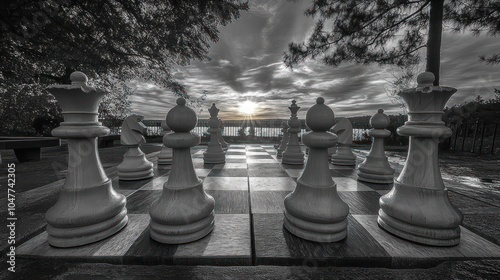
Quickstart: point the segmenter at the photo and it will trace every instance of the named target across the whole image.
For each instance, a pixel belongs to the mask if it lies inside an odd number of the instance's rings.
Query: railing
[[[459,124],[452,124],[448,125],[452,130],[452,136],[447,141],[447,145],[449,145],[449,149],[456,151],[490,154],[495,154],[500,153],[500,124],[493,122],[482,122],[478,119],[475,123],[466,122]]]
[[[477,153],[488,153],[493,154],[500,153],[500,124],[492,122],[481,122],[478,120],[473,123],[451,124],[446,125],[452,129],[452,136],[447,139],[441,145],[442,148],[457,151],[461,151]],[[244,141],[266,140],[273,141],[282,137],[281,126],[283,119],[275,119],[271,120],[228,120],[224,121],[223,136]],[[370,128],[368,123],[353,122],[353,141],[358,144],[371,144],[371,139],[367,136],[367,132]],[[391,136],[386,141],[386,145],[404,146],[408,144],[408,137],[398,136],[396,129],[404,123],[394,123],[388,128],[391,132]],[[160,136],[162,132],[161,124],[161,120],[144,120],[143,122],[148,128],[147,136]],[[192,130],[206,140],[208,136],[208,119],[199,119],[197,126]],[[300,120],[301,124],[301,129],[300,138],[305,132],[305,120]],[[120,128],[118,127],[109,127],[114,134],[120,134]]]
[[[222,135],[230,137],[238,137],[242,139],[250,137],[254,140],[256,138],[278,138],[282,137],[281,126],[282,122],[287,120],[279,119],[273,119],[271,120],[225,120]],[[369,128],[369,124],[361,124],[355,123],[353,126],[353,137],[354,141],[362,142],[367,140],[366,132]],[[162,131],[161,124],[161,120],[144,120],[143,122],[148,128],[148,136],[160,136]],[[199,119],[197,125],[192,131],[203,137],[207,137],[209,135],[207,131],[209,127],[208,126],[208,119]],[[301,124],[300,138],[306,132],[305,120],[300,120]]]

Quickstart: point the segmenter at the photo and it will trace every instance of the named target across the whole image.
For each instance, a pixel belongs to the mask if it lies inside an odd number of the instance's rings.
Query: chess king
[[[403,169],[398,178],[394,180],[394,185],[391,191],[379,199],[380,209],[377,223],[386,230],[402,238],[427,245],[442,246],[450,246],[457,245],[460,240],[460,225],[463,219],[461,212],[450,203],[447,190],[441,177],[438,160],[438,142],[452,135],[451,129],[445,126],[442,120],[443,108],[450,97],[455,93],[456,89],[449,87],[433,86],[434,74],[426,71],[417,77],[418,88],[404,90],[398,93],[405,101],[408,106],[409,120],[401,127],[396,130],[399,135],[410,137],[408,156]]]

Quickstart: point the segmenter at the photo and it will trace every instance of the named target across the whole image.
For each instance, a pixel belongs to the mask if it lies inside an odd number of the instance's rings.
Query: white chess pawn
[[[159,165],[168,165],[172,164],[172,160],[173,156],[171,148],[167,147],[163,144],[162,146],[162,150],[160,152],[157,156]],[[172,132],[171,131],[167,124],[166,119],[161,122],[161,126],[163,130],[162,135],[163,136],[168,133]]]
[[[122,145],[128,148],[123,160],[117,167],[119,180],[139,180],[154,177],[153,163],[146,159],[145,154],[140,150],[140,145],[146,142],[144,136],[148,128],[142,123],[144,117],[140,115],[131,115],[124,120],[121,131],[120,141]]]
[[[285,211],[284,227],[293,234],[305,239],[318,242],[333,242],[345,238],[347,234],[347,218],[349,211],[349,207],[339,196],[337,192],[337,184],[333,181],[329,168],[327,149],[335,144],[338,138],[334,133],[327,132],[334,123],[334,111],[324,104],[324,99],[320,97],[312,107],[306,112],[306,124],[313,131],[307,132],[303,135],[303,143],[310,148],[309,155],[304,171],[297,180],[297,184],[294,191],[285,197],[284,201]]]
[[[442,120],[443,108],[451,96],[458,90],[454,88],[441,86],[433,86],[434,74],[426,71],[417,77],[418,87],[405,90],[398,93],[405,101],[408,106],[408,121],[396,131],[401,135],[410,137],[408,155],[402,171],[398,178],[394,180],[394,185],[391,191],[379,199],[380,208],[378,219],[378,223],[381,227],[395,235],[422,244],[438,246],[450,246],[457,245],[460,241],[460,225],[463,219],[462,213],[454,206],[449,201],[447,189],[442,180],[438,158],[438,144],[440,140],[449,137],[452,133],[451,129],[445,126]]]
[[[337,134],[338,138],[337,149],[335,153],[331,155],[331,163],[335,165],[348,166],[354,166],[356,163],[356,156],[353,154],[351,145],[353,140],[353,130],[351,122],[346,118],[338,118],[337,122],[333,128],[334,133]]]
[[[172,168],[168,180],[163,186],[162,196],[150,207],[150,235],[155,241],[170,244],[188,243],[202,238],[211,232],[214,227],[214,199],[204,191],[202,180],[196,176],[191,155],[191,148],[200,143],[200,136],[190,131],[197,125],[197,117],[195,112],[186,106],[186,99],[178,98],[175,107],[170,110],[167,116],[167,125],[175,132],[164,135],[163,143],[174,150]]]
[[[107,92],[87,85],[88,78],[84,73],[77,71],[71,74],[72,85],[52,85],[47,88],[48,92],[55,96],[62,110],[64,121],[61,125],[52,131],[52,136],[68,139],[68,171],[57,201],[44,215],[47,222],[48,243],[53,246],[60,247],[71,247],[84,245],[98,241],[113,235],[126,226],[128,219],[126,205],[126,198],[113,189],[111,180],[107,177],[99,159],[99,152],[97,148],[97,137],[108,135],[110,130],[98,122],[99,101]]]
[[[386,129],[390,123],[389,117],[385,114],[383,109],[378,109],[378,112],[371,117],[370,124],[373,128],[367,134],[373,138],[372,145],[368,155],[362,163],[358,165],[358,180],[373,183],[382,183],[380,184],[392,183],[394,179],[394,169],[391,167],[385,154],[384,143],[384,139],[390,136],[391,132]]]

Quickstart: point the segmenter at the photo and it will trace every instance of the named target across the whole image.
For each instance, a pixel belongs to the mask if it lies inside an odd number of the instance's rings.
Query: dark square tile
[[[251,177],[288,177],[288,174],[284,169],[280,168],[250,168],[250,165],[248,171],[248,176]]]
[[[247,155],[247,158],[256,159],[273,159],[273,157],[269,155]]]
[[[376,192],[370,191],[358,191],[354,192],[348,191],[338,192],[341,199],[349,205],[349,214],[372,215],[377,215],[379,210],[379,202],[380,194]]]
[[[253,214],[258,213],[283,213],[284,209],[284,198],[292,191],[251,191],[250,195],[251,197],[251,211]]]
[[[162,190],[140,190],[127,197],[127,204],[126,206],[128,213],[135,214],[148,214],[151,206],[157,199],[159,199],[162,193]]]
[[[179,245],[174,245],[161,243],[154,240],[150,237],[150,231],[148,226],[146,228],[131,246],[124,256],[123,259],[124,264],[142,264],[146,265],[159,264],[173,264],[173,257]]]
[[[209,172],[208,177],[247,177],[248,175],[248,170],[246,169],[212,169],[210,173]]]
[[[215,208],[214,210],[216,214],[245,214],[249,213],[249,208],[248,191],[228,190],[206,190],[206,193],[210,195],[214,198],[215,202]]]
[[[335,265],[372,266],[390,266],[391,262],[391,257],[373,237],[350,214],[348,217],[348,233],[346,238],[340,241],[329,243],[319,243],[305,240],[294,235],[287,231],[283,226],[284,214],[253,214],[254,225],[255,247],[257,265],[303,265],[316,266]]]

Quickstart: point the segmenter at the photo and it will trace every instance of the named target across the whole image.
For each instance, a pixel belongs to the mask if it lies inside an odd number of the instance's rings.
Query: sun
[[[252,115],[255,113],[257,106],[258,105],[254,102],[247,100],[239,104],[239,111],[244,114],[247,115]]]

